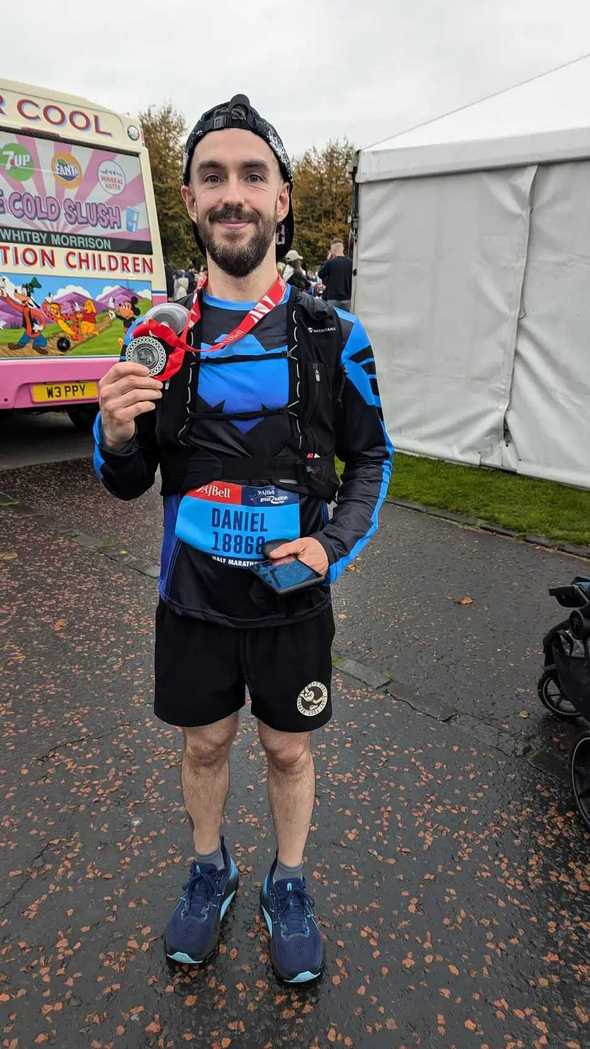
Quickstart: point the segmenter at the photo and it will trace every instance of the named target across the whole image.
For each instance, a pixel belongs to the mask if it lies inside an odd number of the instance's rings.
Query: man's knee
[[[239,722],[238,715],[233,715],[211,725],[183,729],[184,739],[184,757],[191,764],[197,767],[212,766],[225,762],[228,757],[232,743],[237,732]]]
[[[297,733],[281,732],[271,729],[259,722],[259,736],[269,762],[276,770],[286,773],[292,772],[296,773],[306,764],[311,755],[310,738],[310,733]]]

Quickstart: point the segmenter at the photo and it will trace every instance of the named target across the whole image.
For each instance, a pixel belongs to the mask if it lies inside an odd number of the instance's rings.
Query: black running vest
[[[181,369],[169,380],[157,412],[156,431],[159,447],[163,495],[182,493],[215,480],[272,483],[331,502],[339,486],[334,464],[335,444],[335,416],[345,380],[340,358],[345,339],[339,317],[324,301],[300,292],[293,292],[288,305],[288,325],[287,350],[266,352],[264,360],[286,356],[289,370],[289,398],[286,407],[273,409],[260,408],[251,412],[227,412],[199,403],[197,395],[200,352],[186,354]],[[252,430],[251,455],[230,455],[218,449],[219,422],[260,418],[264,420]],[[239,341],[232,356],[206,356],[207,364],[222,367],[229,362],[243,362],[254,369],[260,357],[241,355]],[[192,346],[200,346],[200,324],[196,324],[188,338]]]

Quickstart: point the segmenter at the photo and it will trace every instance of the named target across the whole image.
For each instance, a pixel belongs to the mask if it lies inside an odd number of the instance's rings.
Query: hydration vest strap
[[[252,480],[259,482],[267,478],[271,479],[273,484],[279,484],[286,477],[291,477],[299,485],[305,485],[309,480],[309,475],[312,463],[317,465],[334,461],[331,456],[319,456],[309,461],[305,458],[268,458],[260,456],[244,457],[216,457],[215,461],[219,463],[221,471],[218,475],[219,479],[230,481],[241,481]]]
[[[235,419],[247,421],[263,417],[267,417],[288,414],[289,410],[287,406],[279,408],[273,409],[262,408],[250,411],[235,412],[208,410],[201,410],[197,409],[188,411],[187,416],[192,419],[198,418],[205,421],[214,420]]]
[[[242,457],[226,457],[216,456],[203,461],[203,466],[207,468],[207,473],[214,473],[217,478],[224,481],[254,481],[259,482],[267,478],[272,478],[275,484],[279,484],[278,473],[291,477],[298,484],[304,484],[307,478],[307,471],[306,464],[304,459],[291,458],[279,459],[260,456]],[[198,467],[198,461],[193,460],[192,467]]]
[[[289,350],[279,351],[267,351],[262,355],[254,356],[251,354],[234,354],[226,356],[210,356],[210,350],[193,350],[195,358],[202,364],[221,365],[225,364],[265,362],[269,360],[285,359],[290,356]],[[215,344],[210,348],[215,349]]]

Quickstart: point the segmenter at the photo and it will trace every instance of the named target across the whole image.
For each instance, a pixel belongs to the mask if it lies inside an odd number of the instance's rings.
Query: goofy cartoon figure
[[[22,348],[32,342],[33,347],[38,353],[48,355],[48,344],[43,332],[46,321],[45,315],[31,296],[35,286],[40,287],[36,279],[14,291],[14,296],[9,294],[4,277],[0,279],[0,297],[4,298],[21,316],[24,330],[18,342],[9,344],[9,348],[13,349]]]

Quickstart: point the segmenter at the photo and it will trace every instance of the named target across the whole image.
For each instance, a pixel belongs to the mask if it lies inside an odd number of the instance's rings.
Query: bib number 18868
[[[266,536],[245,535],[238,533],[212,531],[213,540],[212,547],[213,552],[245,556],[262,555],[264,543],[268,540]]]

